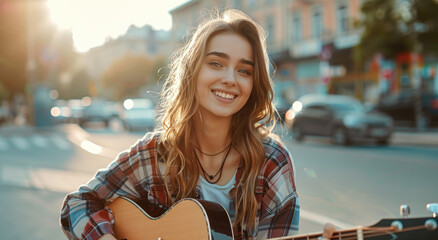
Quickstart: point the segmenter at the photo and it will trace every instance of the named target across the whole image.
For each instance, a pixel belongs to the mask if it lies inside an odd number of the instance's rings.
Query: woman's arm
[[[113,234],[111,221],[112,217],[111,213],[105,209],[105,204],[113,200],[122,195],[135,199],[139,199],[140,195],[135,188],[133,173],[135,170],[132,163],[139,160],[127,152],[124,152],[105,169],[99,170],[95,176],[86,185],[82,185],[78,191],[68,194],[65,199],[62,207],[60,223],[64,232],[69,239],[97,239],[106,234]]]
[[[295,176],[293,160],[289,152],[281,143],[272,140],[264,144],[268,158],[263,171],[265,182],[261,205],[259,224],[257,239],[261,239],[286,236],[297,234],[299,226],[299,220],[300,204],[295,184]]]

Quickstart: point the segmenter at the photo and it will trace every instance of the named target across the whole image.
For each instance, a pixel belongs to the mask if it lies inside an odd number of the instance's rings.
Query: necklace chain
[[[202,166],[196,152],[195,150],[194,153],[196,160],[197,160],[205,178],[209,183],[213,184],[217,183],[220,179],[221,178],[224,165],[225,162],[228,156],[231,149],[231,142],[227,147],[226,149],[222,150],[222,152],[228,149],[225,155],[220,168],[214,175],[210,175],[206,172]],[[212,180],[218,175],[219,173],[219,176],[217,180],[215,181],[210,181]]]
[[[214,156],[219,155],[219,154],[224,152],[226,150],[231,146],[231,141],[230,144],[225,147],[224,149],[217,153],[211,154],[206,153],[201,150],[200,148],[195,145],[193,145],[194,147],[195,148],[201,153],[207,156]]]

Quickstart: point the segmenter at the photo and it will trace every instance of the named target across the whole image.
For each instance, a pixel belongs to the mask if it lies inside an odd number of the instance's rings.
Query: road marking
[[[14,146],[20,150],[28,150],[30,147],[29,143],[27,141],[24,137],[14,136],[15,137],[11,137],[10,140]]]
[[[33,144],[39,147],[43,148],[47,148],[49,146],[49,142],[48,142],[47,138],[43,137],[40,135],[33,135],[30,139]]]
[[[5,138],[4,138],[0,136],[0,149],[1,151],[6,150],[8,149],[8,145],[9,145]]]
[[[71,144],[66,139],[59,136],[52,136],[51,139],[54,144],[59,148],[65,150],[67,150],[71,148]]]
[[[22,169],[17,167],[9,166],[3,166],[1,169],[1,180],[3,184],[10,185],[24,187],[29,188],[30,186],[26,172]]]
[[[61,170],[42,168],[37,168],[29,170],[29,177],[33,187],[38,189],[47,190],[55,192],[61,192],[66,193],[71,192],[77,190],[79,186],[86,183],[92,178],[93,174],[89,174],[80,172],[76,172]]]

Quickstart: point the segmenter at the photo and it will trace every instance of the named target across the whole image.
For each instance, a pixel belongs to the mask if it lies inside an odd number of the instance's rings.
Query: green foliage
[[[397,54],[405,52],[417,51],[419,50],[427,54],[433,54],[437,57],[438,49],[437,43],[438,41],[438,13],[438,1],[432,0],[407,0],[403,1],[397,0],[370,0],[364,2],[361,8],[364,17],[359,25],[363,28],[363,32],[360,42],[355,50],[355,56],[356,62],[360,65],[371,58],[378,52],[388,59],[394,59]]]
[[[416,21],[422,25],[424,29],[418,35],[418,39],[420,43],[421,41],[423,52],[431,54],[438,57],[438,1],[434,0],[418,0],[414,2],[414,7],[417,12],[417,16]]]

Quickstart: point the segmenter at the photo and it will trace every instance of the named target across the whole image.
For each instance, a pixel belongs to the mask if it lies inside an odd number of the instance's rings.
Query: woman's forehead
[[[228,32],[222,32],[224,33],[219,33],[215,35],[207,41],[206,51],[206,55],[212,52],[216,52],[221,53],[228,55],[231,59],[245,59],[253,62],[254,60],[252,47],[250,42],[244,37],[236,33]]]

